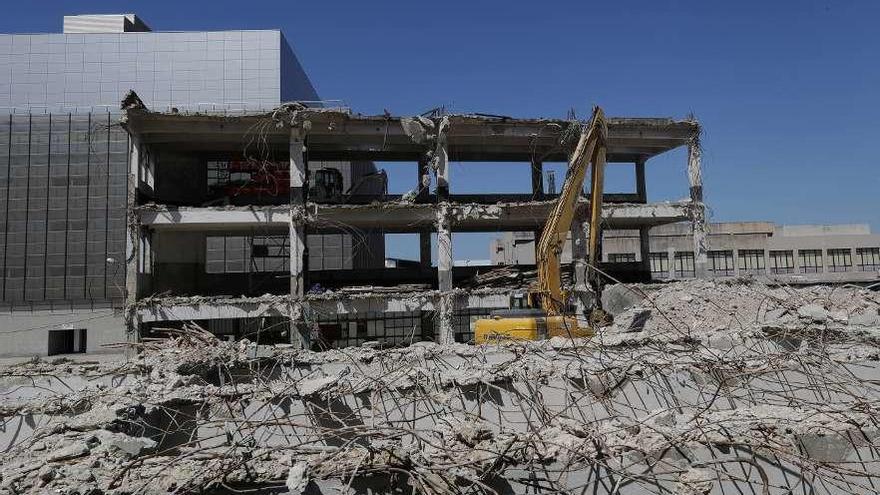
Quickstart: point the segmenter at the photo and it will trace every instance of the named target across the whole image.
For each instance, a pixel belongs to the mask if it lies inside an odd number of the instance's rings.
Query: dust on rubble
[[[418,344],[398,349],[347,348],[317,353],[288,347],[259,347],[246,341],[225,342],[194,326],[175,333],[168,339],[137,344],[138,356],[126,362],[82,363],[33,361],[0,369],[0,493],[151,493],[246,490],[265,493],[660,493],[876,493],[880,483],[878,440],[880,357],[880,294],[853,287],[771,287],[755,282],[691,282],[631,288],[639,300],[592,340],[563,339],[487,346]],[[494,274],[489,279],[505,279],[516,275]]]

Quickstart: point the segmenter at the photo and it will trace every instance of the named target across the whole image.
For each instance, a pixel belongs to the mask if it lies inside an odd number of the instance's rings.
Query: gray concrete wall
[[[77,309],[4,311],[0,312],[0,357],[25,356],[46,356],[48,352],[48,335],[51,330],[87,329],[87,353],[120,352],[105,348],[101,345],[127,341],[122,311],[107,306],[102,307]]]

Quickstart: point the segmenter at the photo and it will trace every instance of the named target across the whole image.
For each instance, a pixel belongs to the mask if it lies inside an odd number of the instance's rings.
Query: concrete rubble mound
[[[245,341],[224,342],[194,325],[166,339],[140,342],[131,360],[107,363],[33,361],[0,369],[0,493],[362,493],[827,494],[880,492],[880,365],[880,294],[855,287],[770,287],[752,280],[698,281],[622,288],[633,302],[592,340],[552,339],[548,341],[477,346],[421,343],[397,349],[349,348],[316,353],[283,346],[263,347]]]

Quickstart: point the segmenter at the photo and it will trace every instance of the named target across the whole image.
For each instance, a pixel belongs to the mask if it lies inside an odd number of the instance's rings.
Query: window
[[[829,249],[827,252],[829,259],[829,271],[834,272],[842,272],[849,271],[852,267],[852,263],[851,250],[847,248],[843,249]]]
[[[694,259],[694,254],[691,252],[676,252],[674,262],[675,276],[678,278],[691,278],[695,276]]]
[[[635,262],[636,258],[635,253],[611,253],[607,256],[610,263],[618,263]]]
[[[734,265],[733,250],[720,250],[718,251],[708,251],[709,271],[717,276],[733,276],[735,272]]]
[[[289,272],[289,236],[208,236],[206,240],[206,273],[249,273],[272,272]]]
[[[793,251],[770,251],[770,269],[772,274],[788,274],[794,272],[794,262]]]
[[[209,161],[207,164],[207,183],[209,187],[213,186],[224,185],[229,182],[228,162],[222,161]]]
[[[799,250],[798,253],[801,273],[820,273],[822,270],[822,254],[821,250]]]
[[[880,270],[880,247],[873,248],[857,248],[856,251],[859,269],[862,271],[871,271]]]
[[[669,276],[669,260],[668,253],[664,252],[654,252],[649,254],[650,266],[652,276],[656,278],[664,278]]]
[[[754,274],[765,274],[765,254],[763,250],[738,250],[739,268],[741,273]]]
[[[65,330],[50,330],[48,333],[48,356],[52,355],[78,353],[85,353],[87,348],[86,333],[86,329],[69,329]]]

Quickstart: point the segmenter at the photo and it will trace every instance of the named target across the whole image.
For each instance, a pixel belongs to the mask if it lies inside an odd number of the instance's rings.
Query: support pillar
[[[571,233],[572,245],[572,263],[574,287],[574,297],[576,308],[576,318],[586,320],[588,311],[593,305],[593,296],[589,282],[588,249],[588,227],[581,218],[576,218],[572,223]]]
[[[304,299],[307,271],[306,234],[304,224],[305,207],[307,187],[307,166],[304,155],[304,134],[300,128],[292,128],[289,143],[289,170],[290,180],[289,229],[290,305],[289,309],[290,325],[290,343],[306,349],[310,346],[310,329],[306,318],[308,312]]]
[[[691,212],[695,272],[696,278],[707,278],[708,274],[707,239],[707,228],[705,215],[705,205],[703,201],[703,188],[701,168],[701,149],[699,139],[699,135],[695,135],[688,145],[688,174],[690,186]]]
[[[647,271],[650,277],[651,268],[650,263],[650,237],[649,235],[650,227],[642,227],[639,229],[640,251],[642,269]]]
[[[423,231],[419,233],[420,249],[420,266],[423,271],[430,270],[432,263],[431,240],[431,231]]]
[[[452,241],[450,214],[448,205],[444,203],[439,206],[437,214],[438,262],[438,287],[440,296],[438,322],[438,332],[437,341],[441,344],[454,343],[454,332],[453,315],[454,311],[453,286],[453,264]]]
[[[543,166],[542,162],[531,162],[531,176],[532,194],[533,200],[539,201],[544,199],[543,170]]]
[[[667,247],[667,256],[669,261],[668,270],[668,279],[672,280],[676,278],[675,263],[675,247]]]
[[[125,319],[127,341],[131,343],[138,342],[140,338],[140,320],[136,305],[139,294],[139,279],[142,254],[141,250],[143,241],[142,230],[140,223],[140,218],[135,209],[138,204],[138,188],[141,176],[141,161],[144,157],[141,152],[141,144],[137,137],[131,136],[129,143],[129,170],[127,180],[127,204],[126,268],[125,289]]]
[[[434,165],[436,170],[437,180],[437,191],[438,201],[444,201],[448,200],[450,189],[450,171],[448,159],[447,140],[448,119],[444,117],[439,124],[436,139],[437,143],[434,156]]]
[[[417,169],[416,200],[417,203],[423,203],[428,201],[430,184],[429,165],[427,158],[424,157],[418,160]]]
[[[647,203],[646,177],[645,174],[645,160],[641,158],[635,162],[636,188],[636,192],[639,203]]]

